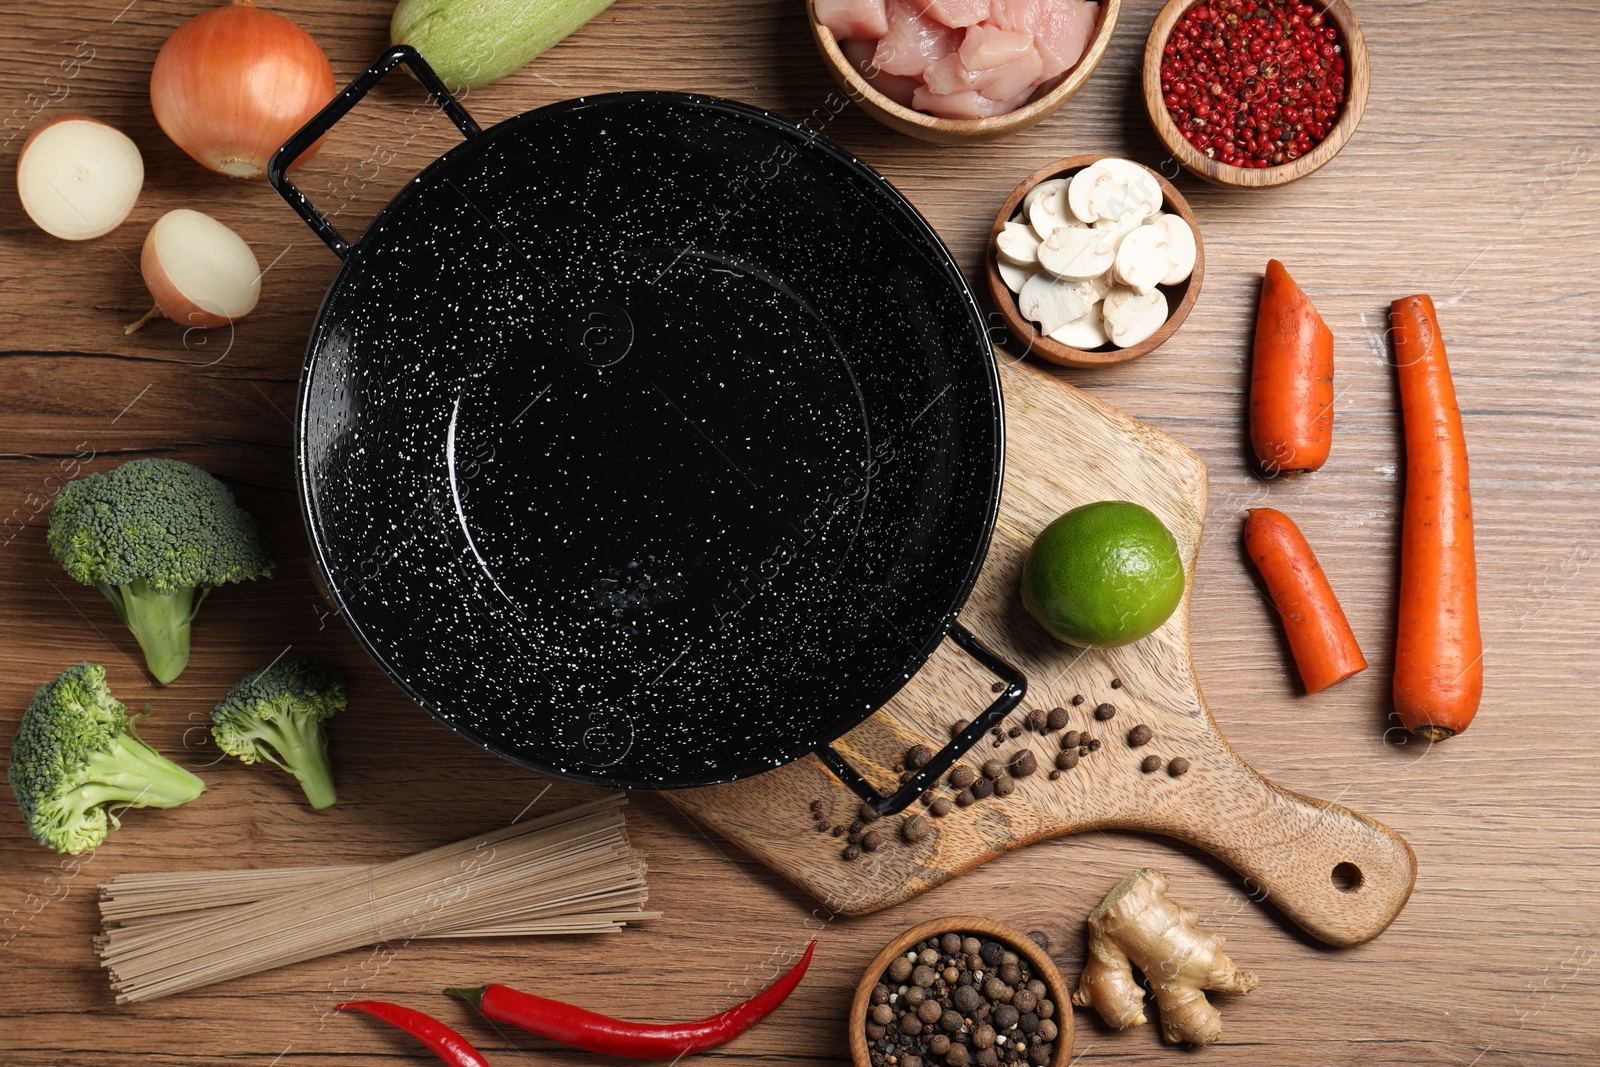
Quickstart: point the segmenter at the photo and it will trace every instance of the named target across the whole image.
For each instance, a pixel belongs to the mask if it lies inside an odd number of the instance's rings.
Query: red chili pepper
[[[796,966],[763,991],[722,1013],[694,1022],[672,1025],[657,1025],[618,1020],[572,1005],[493,984],[475,989],[452,988],[445,991],[473,1003],[487,1017],[588,1051],[630,1058],[669,1059],[719,1046],[738,1036],[772,1012],[790,995],[807,970],[816,943],[813,939]]]
[[[462,1036],[438,1020],[424,1013],[389,1002],[360,1001],[342,1003],[336,1006],[339,1011],[352,1010],[367,1014],[396,1026],[420,1040],[443,1061],[453,1067],[490,1067],[488,1060]]]

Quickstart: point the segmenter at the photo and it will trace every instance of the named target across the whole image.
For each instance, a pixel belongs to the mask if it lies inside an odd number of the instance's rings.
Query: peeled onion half
[[[65,240],[87,240],[108,234],[125,220],[137,201],[145,174],[141,155],[135,143],[120,131],[103,122],[83,116],[66,116],[45,124],[27,139],[18,157],[17,172],[18,195],[27,214],[43,231]]]
[[[261,272],[256,257],[244,240],[224,224],[203,213],[189,209],[176,209],[163,216],[151,229],[142,248],[141,273],[160,314],[186,326],[210,328],[229,324],[247,315],[255,308],[259,297]],[[148,316],[127,328],[130,333],[152,316]]]

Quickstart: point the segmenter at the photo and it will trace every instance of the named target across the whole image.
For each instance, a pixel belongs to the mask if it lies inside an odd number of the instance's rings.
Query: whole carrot
[[[1399,608],[1393,700],[1401,722],[1409,730],[1434,742],[1466,730],[1476,713],[1483,687],[1482,648],[1477,605],[1475,557],[1467,455],[1460,413],[1433,302],[1426,294],[1394,300],[1390,311],[1406,449],[1406,481],[1402,527]]]
[[[1300,677],[1308,694],[1316,693],[1365,669],[1367,664],[1340,605],[1318,561],[1296,524],[1288,516],[1272,508],[1251,508],[1243,530],[1246,550],[1258,570],[1279,613]]]
[[[1333,418],[1333,336],[1314,306],[1279,261],[1269,260],[1263,280],[1254,341],[1249,416],[1252,449],[1260,466],[1269,476],[1318,470],[1326,462],[1330,449]]]

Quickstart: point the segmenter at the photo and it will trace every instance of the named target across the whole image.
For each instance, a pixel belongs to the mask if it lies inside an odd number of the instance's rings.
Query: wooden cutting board
[[[1207,475],[1200,458],[1173,439],[1030,366],[1005,362],[1001,375],[1006,407],[1007,466],[999,518],[987,561],[960,619],[987,646],[1025,673],[1028,695],[1005,726],[1025,726],[1025,709],[1068,709],[1068,729],[1087,730],[1103,744],[1056,780],[1049,777],[1063,734],[1026,730],[996,746],[986,737],[964,761],[973,766],[1032,747],[1041,768],[1006,798],[990,798],[931,821],[936,833],[914,845],[901,840],[899,815],[876,823],[884,846],[851,862],[842,858],[845,841],[816,824],[850,825],[860,803],[813,755],[747,780],[673,794],[687,813],[755,856],[837,913],[860,915],[901,903],[997,856],[1039,840],[1096,829],[1136,830],[1180,839],[1211,853],[1244,877],[1254,899],[1268,899],[1312,936],[1334,945],[1355,945],[1381,934],[1406,903],[1415,878],[1415,857],[1405,841],[1385,826],[1352,810],[1287,790],[1254,772],[1227,743],[1205,705],[1190,657],[1188,599],[1157,633],[1122,649],[1082,651],[1050,639],[1022,609],[1018,592],[1020,568],[1032,538],[1057,515],[1080,504],[1113,497],[1142,503],[1162,518],[1178,539],[1190,581],[1206,509]],[[968,719],[989,702],[994,678],[948,642],[887,706],[835,744],[882,791],[897,783],[903,753],[919,742],[936,748],[948,740],[950,724]],[[1183,776],[1141,772],[1140,762],[1150,754],[1188,759],[1191,769]],[[1149,725],[1156,738],[1142,749],[1128,746],[1125,735],[1137,724]],[[1102,723],[1090,714],[1101,702],[1115,705],[1116,717]],[[939,796],[956,792],[941,782]]]

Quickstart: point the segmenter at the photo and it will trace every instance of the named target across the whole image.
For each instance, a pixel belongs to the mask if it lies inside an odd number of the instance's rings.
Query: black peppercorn
[[[1072,706],[1080,706],[1085,702],[1085,698],[1081,695],[1074,695],[1071,700]]]
[[[991,1017],[996,1031],[1003,1033],[1015,1027],[1020,1017],[1020,1013],[1010,1004],[1001,1004],[993,1010]]]
[[[861,847],[857,844],[851,843],[844,849],[843,854],[844,858],[848,861],[856,860],[861,854]]]
[[[993,967],[999,963],[1004,953],[1004,948],[1000,943],[993,941],[987,941],[981,944],[979,951],[980,957],[985,964]]]

